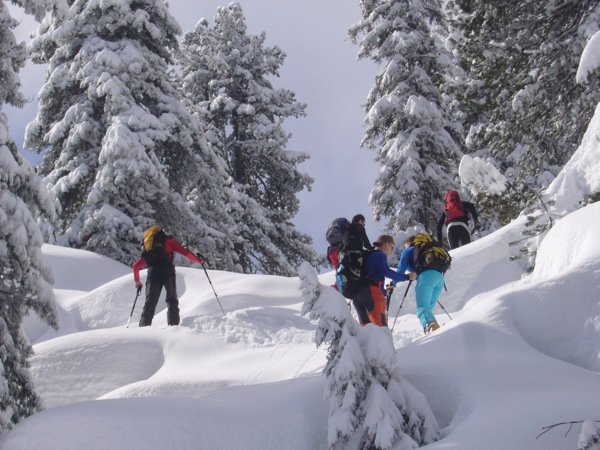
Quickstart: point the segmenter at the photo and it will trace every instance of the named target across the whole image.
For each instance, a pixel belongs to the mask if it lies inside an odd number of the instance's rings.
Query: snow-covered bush
[[[318,280],[316,270],[306,262],[299,269],[304,302],[302,313],[317,321],[316,345],[329,344],[327,360],[324,370],[327,380],[325,394],[330,406],[328,425],[328,446],[333,449],[413,449],[432,442],[440,437],[439,427],[424,396],[402,378],[391,335],[388,328],[369,325],[362,327],[355,321],[344,299],[335,289],[321,285]]]

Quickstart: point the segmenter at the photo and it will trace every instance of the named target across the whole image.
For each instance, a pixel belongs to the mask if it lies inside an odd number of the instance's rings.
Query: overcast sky
[[[341,216],[351,217],[359,212],[367,216],[367,231],[372,241],[381,233],[382,224],[373,223],[368,197],[377,173],[373,152],[359,147],[363,132],[363,106],[377,69],[371,61],[357,61],[357,47],[347,38],[347,29],[359,19],[358,0],[309,0],[295,1],[269,0],[241,0],[249,34],[266,33],[268,46],[278,45],[287,55],[278,79],[273,80],[275,86],[290,89],[296,93],[297,100],[307,104],[307,117],[287,120],[285,127],[293,136],[288,146],[290,150],[307,152],[311,158],[300,169],[316,178],[311,191],[300,193],[301,209],[294,221],[299,230],[313,237],[315,248],[323,253],[327,245],[324,238],[325,231],[331,219]],[[35,115],[35,97],[44,80],[44,69],[29,63],[21,72],[24,94],[32,101],[21,110],[7,108],[11,134],[20,147],[22,143],[25,126]],[[184,33],[192,29],[201,17],[207,18],[212,25],[218,6],[225,6],[230,2],[214,0],[171,0],[169,4]],[[18,39],[24,39],[35,24],[31,19],[25,19],[17,32]]]

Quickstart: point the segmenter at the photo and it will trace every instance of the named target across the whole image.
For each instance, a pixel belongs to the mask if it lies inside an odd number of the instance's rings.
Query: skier
[[[156,307],[163,287],[166,289],[167,317],[168,325],[180,325],[179,305],[176,289],[175,267],[173,263],[174,253],[176,252],[184,256],[194,263],[203,264],[205,261],[181,245],[171,236],[167,236],[160,226],[154,226],[147,229],[144,233],[144,247],[141,257],[133,263],[134,282],[137,289],[141,291],[142,285],[138,271],[148,266],[146,286],[146,298],[139,324],[140,327],[151,326]]]
[[[387,320],[386,316],[387,308],[387,303],[385,293],[384,282],[386,277],[391,279],[395,282],[407,281],[407,279],[414,280],[416,277],[416,273],[405,274],[405,272],[398,272],[390,269],[387,260],[394,248],[394,240],[392,236],[388,235],[382,235],[373,243],[375,250],[369,253],[366,260],[364,272],[367,282],[364,286],[360,288],[352,299],[353,304],[357,312],[360,324],[365,326],[368,322],[380,326],[387,326]]]
[[[365,226],[366,220],[363,214],[356,214],[353,218],[348,228],[348,232],[344,242],[343,249],[360,249],[365,248],[368,250],[373,250],[373,245],[371,244],[366,232]]]
[[[444,286],[443,272],[434,268],[426,268],[421,271],[417,271],[417,267],[420,265],[415,256],[416,249],[415,244],[415,238],[418,236],[412,236],[407,239],[398,264],[397,271],[401,273],[410,272],[417,272],[415,292],[416,298],[416,314],[425,333],[426,334],[436,330],[440,327],[433,314],[433,309],[436,304]]]
[[[471,233],[468,226],[469,220],[469,214],[473,219],[475,229],[479,229],[481,226],[473,203],[461,200],[458,191],[449,191],[445,194],[444,201],[444,210],[437,224],[437,238],[438,242],[442,243],[442,229],[445,224],[450,249],[456,248],[471,242]]]

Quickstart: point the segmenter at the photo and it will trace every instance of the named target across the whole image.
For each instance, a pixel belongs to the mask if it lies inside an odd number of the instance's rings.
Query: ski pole
[[[448,316],[450,319],[451,321],[452,319],[452,318],[446,310],[439,300],[437,302],[442,309]]]
[[[395,317],[394,322],[392,326],[391,331],[393,331],[396,322],[399,315],[399,313],[404,302],[411,285],[413,280],[410,280],[399,306],[397,313]]]
[[[201,264],[203,268],[210,285],[212,289],[216,299],[223,313],[224,316],[225,314],[225,313],[214,287],[211,280],[209,276],[206,268],[204,263]]]
[[[134,302],[130,313],[129,318],[127,322],[126,328],[128,328],[133,314],[136,303],[141,291],[141,287],[138,287]]]

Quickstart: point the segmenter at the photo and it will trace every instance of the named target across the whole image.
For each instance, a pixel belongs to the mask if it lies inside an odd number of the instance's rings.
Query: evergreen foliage
[[[52,275],[41,254],[42,238],[34,216],[41,212],[51,217],[54,213],[53,204],[41,181],[29,164],[21,159],[14,143],[9,136],[6,115],[0,111],[0,434],[4,433],[21,420],[41,409],[42,404],[34,389],[28,369],[28,359],[32,352],[31,347],[21,327],[25,315],[32,311],[52,326],[57,327],[52,290],[50,286]],[[17,24],[10,14],[4,2],[0,0],[0,87],[0,108],[7,104],[19,107],[24,103],[19,88],[18,70],[23,67],[26,57],[25,45],[17,44],[12,31]],[[43,2],[13,2],[24,7],[26,11],[39,17],[45,8]]]
[[[455,184],[458,165],[461,155],[460,125],[452,120],[449,112],[455,107],[453,100],[444,93],[448,80],[455,71],[451,56],[444,48],[440,32],[445,26],[440,1],[385,0],[385,1],[361,1],[362,20],[350,29],[350,37],[359,44],[359,58],[370,58],[381,66],[366,102],[366,131],[362,144],[378,152],[376,159],[381,168],[370,198],[376,219],[389,218],[388,227],[397,231],[419,223],[431,231],[435,228],[443,193]]]
[[[232,181],[231,190],[236,199],[229,211],[237,225],[229,230],[242,270],[247,273],[258,272],[287,275],[294,275],[299,264],[305,260],[315,263],[319,261],[311,246],[311,238],[297,231],[291,221],[300,208],[297,193],[304,189],[310,189],[312,178],[298,171],[297,166],[309,157],[305,154],[297,153],[286,150],[290,136],[282,127],[286,118],[304,116],[305,105],[295,101],[295,94],[287,89],[275,89],[268,77],[277,76],[285,58],[283,51],[277,47],[265,47],[265,34],[254,36],[248,34],[242,9],[237,2],[225,7],[219,8],[212,27],[204,20],[200,21],[194,30],[185,36],[180,54],[181,90],[189,107],[206,126],[208,142],[226,162],[226,169]]]
[[[331,449],[411,449],[428,444],[440,438],[440,430],[425,398],[402,378],[389,328],[370,325],[363,328],[354,320],[341,294],[319,283],[316,270],[305,262],[300,268],[299,273],[304,301],[302,313],[318,321],[316,336],[317,347],[326,342],[329,346],[326,366],[324,370],[327,380],[325,395],[329,400],[330,408],[328,422],[328,444]]]
[[[142,231],[156,222],[185,243],[197,241],[197,249],[215,261],[220,257],[221,268],[233,268],[231,244],[218,232],[229,224],[212,222],[223,209],[201,220],[192,210],[185,198],[193,192],[196,202],[205,211],[213,211],[212,206],[226,180],[224,166],[206,144],[200,126],[182,104],[168,74],[171,55],[177,48],[178,25],[162,0],[111,1],[81,0],[72,2],[68,8],[58,8],[42,23],[32,44],[34,62],[49,64],[47,80],[40,93],[38,115],[27,127],[25,146],[46,153],[39,170],[46,178],[59,204],[58,232],[65,235],[68,245],[88,249],[128,264],[138,255]]]
[[[517,195],[505,196],[504,217],[497,215],[492,201],[482,203],[480,208],[484,214],[504,225],[535,199],[538,193],[550,183],[577,148],[600,97],[598,90],[575,84],[575,77],[581,53],[590,34],[597,30],[600,6],[596,0],[577,1],[552,0],[546,3],[527,0],[516,2],[477,2],[469,0],[449,0],[448,5],[454,42],[468,78],[456,88],[455,94],[461,101],[469,151],[493,158],[505,176],[513,182]]]

